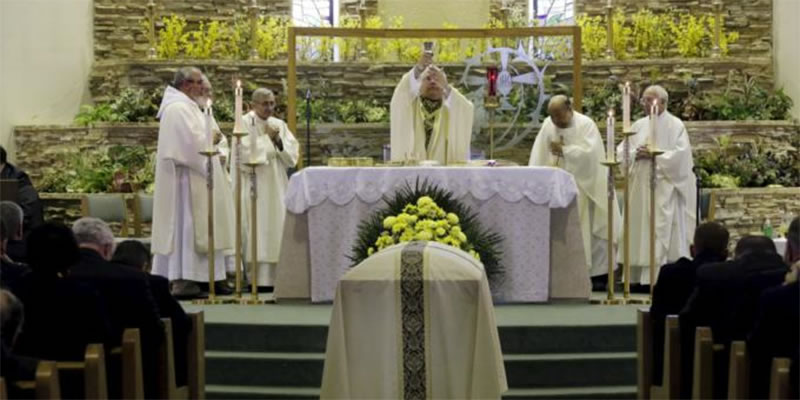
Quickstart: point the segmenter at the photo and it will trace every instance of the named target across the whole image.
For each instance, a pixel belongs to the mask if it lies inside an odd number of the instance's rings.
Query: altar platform
[[[495,309],[510,390],[502,397],[507,399],[600,398],[635,398],[636,386],[635,322],[637,306],[602,306],[583,303],[497,305]],[[187,311],[204,311],[206,323],[207,397],[213,399],[295,399],[318,398],[322,375],[327,332],[332,306],[328,304],[282,303],[257,306],[183,304]],[[593,297],[604,298],[605,293],[594,293]],[[272,295],[262,295],[262,299],[269,299]]]

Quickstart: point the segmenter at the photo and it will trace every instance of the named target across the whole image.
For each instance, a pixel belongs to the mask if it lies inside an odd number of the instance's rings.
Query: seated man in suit
[[[17,185],[16,202],[21,206],[24,212],[24,234],[27,235],[31,230],[44,222],[44,218],[43,207],[40,198],[29,177],[24,171],[7,162],[7,151],[0,145],[0,179],[5,180],[17,180]]]
[[[772,358],[777,357],[784,357],[792,360],[790,375],[793,398],[798,398],[798,381],[800,350],[800,291],[798,287],[798,274],[800,270],[800,261],[793,266],[792,271],[788,274],[785,285],[765,290],[760,299],[759,310],[755,326],[748,339],[748,350],[750,354],[751,366],[751,398],[767,398],[769,390],[769,381]]]
[[[778,286],[783,282],[788,269],[781,257],[777,252],[773,240],[764,236],[745,236],[737,242],[734,260],[704,265],[697,270],[696,287],[680,315],[682,359],[684,374],[683,389],[690,392],[693,346],[696,327],[707,326],[711,328],[714,342],[728,346],[732,340],[744,340],[754,326],[759,297],[765,289]],[[723,395],[726,385],[727,365],[715,365],[715,370],[720,373],[719,379],[715,377],[715,393]]]
[[[25,264],[18,263],[9,258],[6,251],[10,229],[7,228],[7,225],[4,221],[0,220],[0,287],[10,288],[17,284],[23,276],[29,272],[29,268]]]
[[[163,339],[163,329],[158,308],[151,292],[148,277],[141,271],[125,266],[114,264],[110,262],[114,249],[114,237],[108,225],[98,218],[85,217],[76,221],[72,228],[80,249],[80,258],[71,271],[70,278],[90,285],[97,290],[109,311],[113,336],[115,340],[114,345],[119,345],[124,328],[139,328],[141,333],[143,361],[145,373],[145,388],[147,397],[155,396],[155,375],[157,359],[157,351]]]
[[[102,302],[94,289],[84,284],[65,278],[79,256],[78,247],[70,228],[59,224],[47,223],[37,228],[28,236],[27,245],[31,272],[22,278],[18,284],[14,285],[13,292],[25,306],[26,315],[21,332],[16,344],[16,353],[42,359],[57,360],[83,360],[87,344],[94,343],[108,343],[110,336],[109,320]]]
[[[7,381],[7,389],[11,398],[21,398],[25,394],[17,392],[16,386],[10,383],[23,380],[34,380],[38,360],[33,358],[21,356],[14,353],[14,347],[16,339],[19,335],[24,318],[24,311],[22,303],[10,292],[6,290],[0,290],[0,366],[0,375]]]
[[[25,243],[23,239],[23,209],[17,204],[10,201],[0,201],[0,221],[6,225],[7,232],[3,236],[7,241],[5,253],[13,262],[23,263],[27,262],[25,250]]]
[[[653,335],[653,384],[661,384],[664,340],[664,327],[666,315],[676,315],[680,313],[694,289],[697,269],[704,264],[721,262],[726,260],[728,253],[729,232],[724,226],[715,222],[707,222],[702,224],[695,230],[693,242],[690,249],[693,259],[683,257],[674,263],[664,265],[660,270],[654,290],[650,311],[652,319]]]
[[[191,322],[179,302],[170,294],[168,278],[150,274],[150,254],[146,247],[139,240],[126,240],[117,245],[111,261],[116,264],[134,268],[142,271],[148,274],[150,288],[159,310],[161,316],[170,318],[173,329],[175,366],[176,370],[176,385],[182,386],[186,384],[187,341],[191,328]]]

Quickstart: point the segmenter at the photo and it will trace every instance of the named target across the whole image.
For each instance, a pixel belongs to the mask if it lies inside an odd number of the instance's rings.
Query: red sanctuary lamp
[[[498,69],[495,64],[487,65],[486,74],[488,89],[484,102],[484,106],[489,115],[489,126],[490,142],[489,157],[492,163],[494,159],[494,142],[493,138],[494,134],[493,124],[494,120],[494,110],[499,107],[499,103],[497,95],[497,89]]]

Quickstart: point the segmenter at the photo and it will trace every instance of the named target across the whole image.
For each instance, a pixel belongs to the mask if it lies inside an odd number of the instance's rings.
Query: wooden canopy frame
[[[407,39],[448,38],[471,39],[487,39],[509,37],[554,36],[572,36],[573,64],[573,107],[577,110],[581,110],[582,102],[581,50],[582,46],[581,35],[581,28],[577,26],[554,26],[548,27],[514,28],[500,29],[362,29],[342,28],[288,27],[287,100],[287,122],[292,132],[296,132],[297,122],[296,118],[297,80],[297,51],[296,47],[297,37],[339,37],[393,39],[398,38]],[[298,159],[298,167],[302,168],[303,158]]]

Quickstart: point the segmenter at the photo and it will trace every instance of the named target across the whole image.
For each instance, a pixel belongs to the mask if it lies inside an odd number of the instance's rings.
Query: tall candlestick
[[[211,99],[208,99],[206,105],[205,113],[206,121],[206,133],[207,145],[206,150],[211,151],[214,149],[212,123],[213,119],[212,110],[212,103]]]
[[[235,93],[235,116],[234,123],[235,121],[234,131],[242,132],[241,120],[243,111],[242,110],[242,92],[241,81],[237,80],[236,84]]]
[[[631,129],[630,110],[630,97],[631,89],[630,82],[626,82],[623,89],[623,131],[628,131]]]
[[[606,134],[607,148],[606,150],[607,154],[607,160],[615,160],[614,133],[614,126],[615,122],[613,109],[608,110],[607,125],[607,136]]]
[[[656,139],[656,118],[658,114],[658,107],[657,100],[653,100],[650,111],[650,134],[649,139],[650,149],[654,148],[657,144]]]

